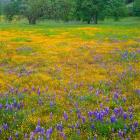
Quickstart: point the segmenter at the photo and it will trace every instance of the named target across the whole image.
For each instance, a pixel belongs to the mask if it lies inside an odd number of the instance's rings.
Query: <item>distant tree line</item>
[[[29,24],[36,24],[36,21],[40,19],[40,18],[56,20],[70,21],[74,20],[77,21],[84,21],[88,23],[89,25],[92,21],[93,22],[97,25],[99,19],[103,20],[104,19],[109,16],[110,17],[114,18],[114,20],[118,20],[121,18],[119,17],[127,16],[129,8],[130,10],[131,8],[131,15],[140,16],[140,0],[0,0],[1,7],[0,8],[1,14],[5,15],[8,20],[11,21],[15,15],[23,16],[27,18],[29,22]]]

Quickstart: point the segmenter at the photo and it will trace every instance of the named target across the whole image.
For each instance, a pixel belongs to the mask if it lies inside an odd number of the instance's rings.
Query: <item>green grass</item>
[[[14,38],[10,40],[13,42],[31,42],[31,39],[27,38]]]
[[[22,55],[23,55],[27,56],[32,54],[35,50],[34,50],[30,47],[26,46],[22,46],[18,48],[17,49],[17,54]]]
[[[50,28],[58,28],[58,27],[62,29],[66,28],[83,27],[88,27],[86,26],[93,27],[91,26],[97,27],[95,26],[99,27],[110,28],[112,25],[114,28],[118,28],[118,27],[123,29],[125,25],[125,28],[134,28],[134,29],[138,27],[140,27],[140,18],[138,17],[130,17],[128,18],[124,18],[119,21],[115,22],[115,21],[112,20],[114,19],[107,19],[104,21],[99,21],[99,24],[96,25],[92,23],[90,24],[88,24],[80,22],[57,22],[48,20],[46,21],[40,21],[35,25],[29,25],[27,21],[22,22],[12,23],[0,22],[0,28],[2,29],[6,29],[4,28],[9,29],[7,28],[12,29],[19,28],[21,30],[25,30],[29,28],[32,29],[43,29],[45,32],[48,28],[52,27]]]

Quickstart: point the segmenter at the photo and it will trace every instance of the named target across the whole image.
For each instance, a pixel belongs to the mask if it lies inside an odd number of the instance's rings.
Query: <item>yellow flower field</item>
[[[0,139],[5,140],[11,136],[14,139],[31,139],[32,135],[37,139],[45,137],[49,131],[50,132],[49,139],[69,139],[73,140],[84,139],[92,139],[96,138],[100,140],[105,139],[125,139],[129,138],[138,140],[140,137],[139,133],[140,127],[140,97],[140,27],[138,24],[134,27],[121,25],[114,25],[110,26],[104,25],[95,26],[89,25],[63,25],[57,27],[41,25],[32,26],[26,25],[7,24],[7,25],[0,25],[0,110]],[[18,138],[14,135],[18,133]]]

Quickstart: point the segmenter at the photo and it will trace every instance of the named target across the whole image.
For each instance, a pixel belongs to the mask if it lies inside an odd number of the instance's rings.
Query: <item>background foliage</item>
[[[15,15],[18,15],[23,16],[28,19],[29,23],[31,24],[35,24],[37,20],[42,19],[40,18],[47,19],[57,20],[70,21],[81,21],[89,23],[93,22],[96,24],[98,23],[98,19],[103,20],[107,17],[110,17],[117,21],[118,20],[122,17],[129,16],[140,16],[140,1],[138,0],[109,0],[70,0],[72,1],[66,0],[1,0],[1,9],[0,7],[1,14],[5,15],[8,20],[11,21]]]

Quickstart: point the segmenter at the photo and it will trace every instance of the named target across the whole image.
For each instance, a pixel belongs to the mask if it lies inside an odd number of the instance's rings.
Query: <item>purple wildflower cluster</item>
[[[18,102],[15,100],[14,100],[10,103],[7,102],[6,104],[0,104],[0,110],[5,109],[3,110],[8,110],[12,111],[15,110],[19,110],[23,108],[24,106],[23,102]]]
[[[81,136],[83,132],[83,128],[90,129],[95,135],[97,139],[99,137],[95,134],[98,130],[97,125],[98,123],[103,124],[110,125],[111,129],[110,131],[116,135],[116,133],[119,138],[126,138],[130,132],[133,133],[137,132],[139,128],[138,121],[134,121],[135,112],[134,107],[131,106],[127,108],[128,107],[123,107],[127,100],[127,98],[122,95],[123,94],[116,91],[117,92],[111,92],[114,94],[109,94],[111,95],[105,97],[103,101],[101,102],[99,97],[103,96],[103,93],[101,89],[96,90],[92,87],[88,88],[89,94],[83,95],[76,95],[82,97],[82,100],[78,101],[75,102],[75,99],[80,99],[78,98],[74,98],[72,94],[69,94],[73,91],[68,92],[68,98],[69,98],[71,106],[72,106],[70,110],[65,109],[65,111],[60,112],[62,113],[57,112],[56,108],[58,108],[58,111],[61,110],[57,105],[57,99],[61,100],[62,99],[60,95],[58,97],[56,94],[48,95],[42,93],[46,92],[40,89],[42,88],[36,88],[32,85],[31,90],[25,88],[21,91],[24,93],[20,93],[19,89],[10,88],[10,95],[12,92],[12,94],[16,92],[16,95],[18,95],[18,99],[14,98],[11,99],[13,100],[7,100],[7,95],[3,97],[5,98],[6,96],[6,102],[0,103],[0,111],[15,112],[19,112],[27,108],[29,106],[28,105],[24,98],[24,94],[26,94],[26,96],[31,96],[32,98],[31,91],[35,93],[33,96],[37,97],[37,104],[31,108],[31,112],[33,116],[36,112],[36,108],[41,109],[42,109],[42,107],[46,106],[45,113],[49,113],[49,118],[51,118],[47,120],[50,120],[49,127],[46,128],[47,124],[43,124],[44,128],[41,125],[40,119],[38,122],[34,130],[30,132],[22,134],[17,131],[16,131],[14,136],[10,134],[7,139],[11,140],[17,138],[17,140],[20,136],[20,135],[24,136],[25,139],[29,139],[32,140],[37,139],[41,140],[45,139],[49,140],[52,136],[57,134],[57,136],[61,138],[66,139],[68,138],[67,133],[66,135],[65,130],[69,130],[76,133],[79,136]],[[86,102],[88,96],[91,98],[96,98],[97,107],[92,110],[92,108],[87,108],[85,111],[85,108],[81,106],[81,102]],[[9,121],[5,121],[0,127],[0,135],[2,135],[6,132],[11,131],[11,127],[8,122]],[[118,125],[120,123],[120,119],[122,123],[120,128],[115,128],[115,125]],[[113,102],[114,106],[108,106],[109,102]],[[123,104],[122,106],[119,104],[120,100],[122,102],[123,100]],[[48,88],[47,86],[46,91],[47,92],[48,92]],[[17,121],[17,118],[12,120]],[[56,118],[59,116],[59,117],[58,121]],[[93,96],[93,95],[95,91],[95,96]],[[55,114],[59,114],[58,116]],[[112,100],[109,99],[114,99]]]

